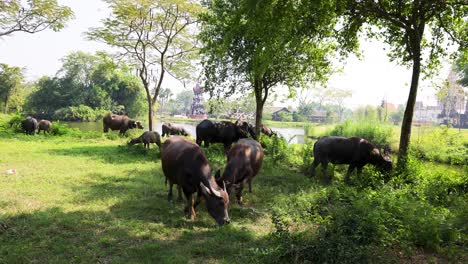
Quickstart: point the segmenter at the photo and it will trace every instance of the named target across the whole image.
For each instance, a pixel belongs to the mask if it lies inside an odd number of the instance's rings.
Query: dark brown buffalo
[[[21,122],[21,126],[23,130],[24,130],[26,134],[35,134],[37,129],[38,129],[38,123],[36,119],[32,117],[26,117],[28,118],[22,121]]]
[[[132,129],[137,128],[142,129],[144,128],[141,123],[140,121],[136,121],[125,115],[121,115],[109,114],[103,118],[103,123],[104,133],[108,133],[109,129],[114,130],[119,130],[122,135],[129,129]]]
[[[222,184],[224,188],[220,187],[211,174],[211,169],[205,154],[199,146],[185,138],[180,136],[175,136],[166,140],[162,146],[162,153],[161,158],[163,171],[170,185],[169,187],[168,200],[172,200],[172,190],[173,184],[179,185],[182,189],[187,199],[187,205],[185,209],[188,218],[195,219],[196,215],[195,208],[199,203],[202,196],[205,199],[208,212],[216,221],[220,226],[229,222],[228,210],[229,200],[228,194],[223,183]],[[194,195],[197,191],[197,200],[194,199]]]
[[[349,167],[345,179],[348,183],[350,175],[356,167],[357,169],[357,173],[360,175],[364,166],[369,163],[374,165],[387,172],[392,170],[393,165],[390,157],[382,153],[377,147],[366,140],[358,137],[345,138],[345,137],[326,136],[318,139],[318,140],[314,145],[314,160],[311,169],[311,177],[314,177],[315,169],[319,163],[321,163],[324,176],[327,177],[327,173],[326,171],[328,162],[332,162],[334,164],[349,164]]]
[[[161,141],[159,133],[158,133],[154,131],[145,131],[140,137],[132,139],[128,142],[128,145],[133,145],[141,143],[143,143],[145,148],[150,149],[150,145],[151,143],[156,144],[160,149],[161,147]]]
[[[200,147],[203,141],[204,142],[204,146],[208,147],[210,143],[223,143],[224,147],[226,154],[233,142],[235,142],[241,138],[247,138],[247,132],[239,126],[231,122],[225,121],[217,122],[213,122],[208,119],[204,120],[196,126],[196,142]]]
[[[237,201],[240,205],[242,202],[242,191],[245,184],[248,183],[249,187],[249,192],[252,192],[251,184],[253,179],[258,173],[262,165],[263,158],[264,154],[261,145],[256,141],[252,139],[241,139],[229,150],[227,158],[227,164],[221,179],[225,182],[230,194],[232,189],[234,189],[236,193]]]
[[[250,134],[252,138],[256,138],[255,127],[251,124],[246,121],[242,120],[243,119],[239,119],[234,123],[242,129]]]
[[[45,135],[46,132],[50,133],[52,127],[52,123],[50,121],[46,120],[41,120],[38,124],[38,133],[42,132],[40,131],[42,130]]]
[[[189,136],[189,133],[182,127],[173,126],[172,124],[168,123],[164,123],[162,126],[162,137],[171,136],[169,135],[174,135]]]
[[[271,136],[275,135],[277,134],[270,129],[270,128],[265,125],[261,125],[260,130],[260,132],[268,136],[269,137],[273,137]]]

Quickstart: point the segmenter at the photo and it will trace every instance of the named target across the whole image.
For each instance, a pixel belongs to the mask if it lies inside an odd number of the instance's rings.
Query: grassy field
[[[278,239],[278,223],[272,220],[277,212],[295,211],[287,219],[292,220],[295,213],[307,208],[325,193],[344,192],[374,192],[388,185],[360,187],[361,182],[375,174],[371,169],[365,170],[364,179],[357,179],[353,188],[342,184],[346,166],[337,166],[332,184],[311,180],[305,176],[300,167],[268,155],[261,171],[253,183],[253,193],[244,194],[245,204],[242,206],[231,204],[230,210],[231,224],[219,228],[208,214],[203,203],[198,207],[197,219],[193,221],[184,218],[183,209],[184,203],[167,202],[167,189],[161,169],[160,154],[156,146],[148,151],[141,146],[128,147],[125,143],[128,139],[95,135],[89,137],[36,135],[30,136],[8,132],[6,128],[0,129],[0,243],[0,263],[223,263],[248,263],[285,262],[284,256],[289,256]],[[447,261],[464,262],[467,254],[459,249],[466,247],[467,236],[466,229],[457,231],[463,237],[450,245],[449,250],[428,250],[414,242],[415,251],[399,253],[400,247],[391,248],[378,256],[388,256],[387,262]],[[466,166],[447,166],[427,162],[420,170],[451,176],[459,182],[465,180],[467,171]],[[221,146],[214,145],[206,151],[213,168],[222,168],[224,161]],[[462,192],[457,200],[447,205],[439,206],[451,214],[443,216],[450,220],[450,215],[458,216],[463,201],[467,194]],[[308,224],[295,221],[290,230],[314,232],[320,224]],[[288,159],[301,159],[300,153],[290,153]],[[308,200],[306,207],[293,209],[298,200],[302,206]],[[17,174],[5,174],[6,170],[15,168]],[[302,263],[301,259],[297,258],[287,262]]]

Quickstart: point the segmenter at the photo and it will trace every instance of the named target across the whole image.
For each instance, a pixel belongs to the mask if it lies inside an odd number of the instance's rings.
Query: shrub
[[[359,122],[353,122],[348,120],[335,126],[331,131],[327,132],[328,135],[336,136],[351,137],[360,137],[365,139],[379,147],[383,148],[390,145],[390,140],[392,133],[392,126],[376,122],[365,121]]]
[[[21,122],[25,119],[21,114],[17,113],[11,117],[7,124],[7,129],[10,128],[14,130],[14,132],[20,132],[24,131],[22,129]]]
[[[94,109],[88,106],[84,105],[77,106],[72,106],[58,109],[53,113],[53,118],[58,120],[75,121],[95,121],[102,118],[109,111],[102,109]]]

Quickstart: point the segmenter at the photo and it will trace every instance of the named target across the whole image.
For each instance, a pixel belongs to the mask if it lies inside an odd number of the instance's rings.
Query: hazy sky
[[[108,16],[110,12],[105,3],[99,0],[59,0],[60,3],[71,7],[75,14],[75,19],[68,24],[66,28],[59,32],[47,31],[35,34],[17,33],[0,39],[0,63],[6,63],[12,66],[17,66],[26,68],[27,79],[32,80],[45,75],[53,76],[61,66],[60,59],[69,53],[78,50],[92,53],[95,51],[109,49],[105,44],[86,40],[83,33],[91,27],[100,26],[100,20]],[[348,59],[342,73],[334,74],[329,83],[329,87],[343,88],[353,90],[353,96],[346,101],[347,106],[353,108],[359,105],[378,105],[384,97],[388,102],[399,104],[405,103],[408,94],[411,77],[411,70],[390,62],[383,49],[384,45],[376,41],[362,43],[363,56],[362,60],[358,60],[354,56]],[[448,75],[448,64],[440,71],[440,75],[429,80],[422,80],[418,96],[418,101],[424,101],[430,104],[435,104],[433,81],[438,82]],[[164,87],[173,87],[176,93],[183,88],[182,84],[170,77],[164,82]],[[278,101],[276,105],[282,105]]]

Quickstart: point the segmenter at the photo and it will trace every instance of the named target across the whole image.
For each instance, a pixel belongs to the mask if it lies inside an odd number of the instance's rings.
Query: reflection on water
[[[282,136],[291,144],[300,143],[304,143],[304,128],[281,128],[269,127],[274,131]],[[77,128],[83,131],[103,131],[102,122],[62,122],[72,128]],[[171,123],[177,126],[180,126],[184,128],[189,132],[192,137],[196,136],[195,127],[196,129],[196,124],[176,123]],[[161,134],[162,132],[162,122],[156,122],[156,131]],[[145,128],[147,128],[149,124],[144,124]]]

